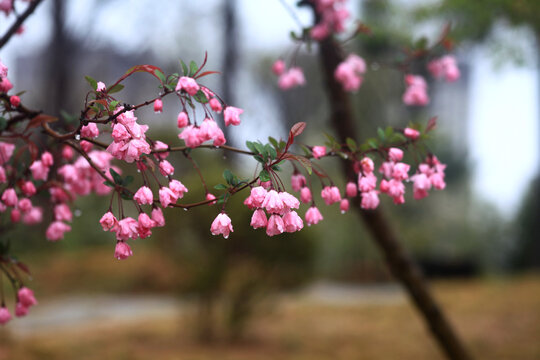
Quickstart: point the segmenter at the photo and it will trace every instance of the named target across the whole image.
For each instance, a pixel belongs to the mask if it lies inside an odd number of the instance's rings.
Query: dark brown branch
[[[14,23],[8,30],[0,39],[0,50],[6,44],[22,25],[27,18],[32,14],[37,7],[43,0],[32,0],[24,12],[20,15],[19,15]]]

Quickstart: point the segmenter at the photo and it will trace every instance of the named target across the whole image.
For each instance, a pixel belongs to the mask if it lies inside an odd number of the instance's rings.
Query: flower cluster
[[[273,63],[272,69],[273,73],[278,76],[278,86],[283,90],[288,90],[295,87],[300,86],[305,84],[305,78],[302,69],[299,67],[292,67],[286,70],[286,66],[283,60],[280,59]]]
[[[429,62],[427,66],[428,70],[434,78],[439,79],[444,78],[448,82],[453,82],[460,78],[460,72],[455,57],[451,55],[446,55],[444,56],[433,60]]]
[[[146,139],[145,133],[148,129],[148,125],[139,125],[133,111],[126,111],[124,112],[122,107],[120,107],[116,110],[120,113],[112,124],[112,134],[113,142],[107,147],[107,151],[112,154],[115,158],[131,163],[137,160],[139,160],[142,154],[150,154],[151,148]]]
[[[425,80],[422,76],[409,74],[405,76],[406,89],[402,99],[405,105],[409,105],[424,106],[429,103],[429,98],[427,92],[427,84]]]
[[[350,54],[343,62],[339,64],[334,73],[334,76],[337,81],[341,83],[345,91],[357,91],[361,85],[363,80],[362,76],[366,70],[366,65],[364,60],[359,56],[354,54]]]
[[[311,28],[310,35],[315,41],[321,41],[325,39],[333,33],[341,33],[345,31],[345,21],[349,18],[350,14],[348,10],[345,7],[346,0],[314,0],[316,10],[320,17],[320,22]]]
[[[21,286],[17,293],[17,301],[15,307],[15,316],[22,317],[28,314],[30,307],[36,305],[37,301],[32,290],[26,287]],[[7,307],[2,303],[2,305],[0,308],[0,324],[3,325],[10,321],[12,317]]]

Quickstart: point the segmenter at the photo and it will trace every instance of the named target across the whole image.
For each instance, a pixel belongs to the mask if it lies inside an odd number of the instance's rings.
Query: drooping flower
[[[231,106],[227,106],[224,111],[224,117],[225,125],[227,126],[231,125],[235,125],[235,126],[240,124],[240,119],[239,117],[243,112],[245,110]]]
[[[147,186],[141,186],[134,195],[133,198],[137,203],[141,205],[146,204],[152,204],[153,202],[153,194],[151,189]]]
[[[217,235],[221,234],[226,240],[229,236],[230,232],[233,232],[233,228],[230,217],[225,213],[219,213],[211,225],[211,232],[213,235]]]
[[[306,224],[309,226],[314,225],[323,220],[323,217],[317,207],[313,206],[311,206],[306,212],[305,216]]]
[[[71,227],[61,221],[53,221],[49,226],[46,231],[46,238],[50,241],[57,241],[63,239],[65,231],[66,232],[71,231]]]
[[[133,255],[132,251],[129,245],[123,241],[117,241],[117,243],[115,249],[114,257],[119,260],[123,260]]]
[[[325,155],[326,153],[326,147],[324,146],[313,146],[312,151],[313,157],[317,159],[319,159]]]
[[[269,217],[266,229],[266,234],[269,236],[279,235],[279,234],[283,233],[285,229],[283,220],[280,215],[275,214],[273,214]]]
[[[254,211],[254,212],[251,219],[250,226],[251,226],[255,229],[263,227],[267,228],[266,227],[268,222],[264,210],[260,209],[258,209]]]

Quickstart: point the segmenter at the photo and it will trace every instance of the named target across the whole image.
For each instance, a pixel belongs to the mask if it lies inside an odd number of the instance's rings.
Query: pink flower
[[[364,157],[360,162],[364,173],[370,173],[374,171],[374,164],[372,159],[368,157]]]
[[[137,239],[139,231],[138,226],[138,221],[131,217],[127,217],[119,221],[115,229],[112,230],[116,232],[116,239],[120,240]]]
[[[300,191],[302,187],[304,187],[306,184],[306,179],[302,174],[296,173],[291,176],[291,186],[294,192],[295,191]]]
[[[33,207],[30,211],[26,212],[23,217],[23,222],[28,225],[34,225],[39,223],[42,221],[42,217],[43,213],[42,209],[38,207]]]
[[[149,187],[145,186],[141,186],[137,191],[133,197],[133,198],[137,203],[141,205],[146,204],[152,204],[153,202],[153,195],[152,191]]]
[[[214,200],[217,198],[211,193],[207,193],[206,196],[206,200]],[[213,201],[208,204],[211,205],[212,205],[216,203],[216,201]]]
[[[108,212],[104,214],[100,220],[100,223],[104,231],[110,231],[108,230],[114,231],[118,223],[118,222],[115,216],[114,216],[112,212],[108,211]]]
[[[321,191],[321,196],[327,205],[331,205],[332,204],[340,201],[341,200],[341,196],[339,190],[336,186],[325,186]]]
[[[283,90],[287,90],[295,87],[300,86],[305,84],[305,80],[303,72],[300,67],[293,67],[288,70],[281,75],[278,80],[278,86]]]
[[[240,124],[240,120],[239,115],[240,115],[245,111],[242,109],[230,106],[227,106],[224,111],[224,118],[225,124],[226,126],[233,125],[238,125]]]
[[[283,219],[279,215],[275,214],[272,214],[268,220],[268,221],[266,229],[266,233],[269,237],[270,236],[278,235],[284,232],[285,228]]]
[[[28,307],[26,307],[22,304],[18,302],[17,301],[15,308],[15,315],[18,317],[22,317],[27,315],[29,310]]]
[[[284,214],[282,218],[285,232],[289,232],[290,233],[298,231],[302,229],[304,225],[303,226],[303,221],[300,216],[295,212],[297,211],[289,211]]]
[[[297,209],[299,208],[300,202],[296,197],[286,192],[280,192],[279,195],[284,205],[284,210]]]
[[[343,62],[338,65],[334,73],[335,79],[342,84],[344,90],[349,91],[357,91],[361,84],[363,79],[361,75],[366,72],[366,65],[364,60],[360,57],[354,54],[350,54]]]
[[[32,290],[26,287],[21,287],[18,292],[17,294],[18,300],[22,305],[26,307],[30,307],[38,304],[37,300],[35,298],[34,294]]]
[[[388,151],[388,153],[390,160],[394,162],[398,162],[402,160],[403,156],[403,152],[401,149],[397,148],[390,148]]]
[[[2,202],[7,206],[9,207],[13,207],[17,205],[18,201],[18,199],[15,190],[12,188],[7,188],[3,193],[1,197]]]
[[[404,203],[404,198],[405,188],[404,184],[400,181],[396,179],[392,179],[386,184],[388,185],[387,194],[393,198],[395,204],[399,204]],[[382,190],[382,183],[381,185],[381,192]]]
[[[261,207],[265,208],[268,213],[282,213],[284,209],[284,205],[283,201],[279,195],[275,190],[271,190],[269,191],[268,191],[263,202],[262,201]]]
[[[251,226],[255,229],[268,226],[267,225],[267,220],[265,212],[261,209],[256,209],[258,210],[255,210],[252,216],[250,226]]]
[[[68,225],[60,221],[53,221],[49,226],[46,231],[46,238],[50,241],[57,241],[63,239],[65,231],[66,232],[71,231],[71,227]]]
[[[219,113],[222,111],[222,107],[221,103],[218,99],[214,98],[211,98],[209,102],[210,107],[214,112]]]
[[[342,199],[340,203],[340,209],[342,214],[346,213],[349,209],[349,200],[347,199]]]
[[[60,204],[59,204],[54,207],[54,212],[55,220],[60,221],[64,221],[71,222],[73,216],[71,211],[68,205],[64,203]]]
[[[429,102],[429,98],[427,94],[427,85],[424,79],[420,76],[410,75],[406,75],[405,80],[407,84],[406,90],[402,98],[403,102],[407,105],[426,106]]]
[[[163,110],[163,103],[161,99],[156,99],[154,102],[154,112],[157,113],[161,113]]]
[[[284,61],[280,59],[277,59],[272,66],[272,71],[275,75],[279,76],[283,74],[285,70],[286,66]]]
[[[138,229],[139,237],[144,239],[145,238],[151,235],[151,233],[150,229],[156,226],[156,222],[151,219],[145,212],[139,214],[138,221]]]
[[[183,131],[177,136],[184,141],[186,145],[187,146],[191,148],[195,148],[201,145],[205,140],[200,136],[200,132],[199,128],[192,125],[188,125],[190,126],[185,127]]]
[[[377,191],[374,190],[372,191],[362,193],[361,207],[364,209],[373,209],[377,208],[380,202]]]
[[[224,213],[219,213],[211,225],[211,232],[213,235],[217,235],[222,234],[226,240],[229,236],[230,232],[233,232],[233,227],[231,221],[231,220],[228,215]]]
[[[0,80],[0,92],[6,93],[13,88],[13,86],[9,79],[5,77]]]
[[[302,203],[309,203],[312,201],[312,197],[311,190],[307,187],[303,187],[300,192],[300,199]]]
[[[169,182],[169,187],[174,194],[175,194],[177,198],[183,198],[184,194],[184,193],[188,192],[188,189],[179,181],[174,179]]]
[[[316,41],[321,41],[328,37],[330,31],[327,24],[325,23],[319,23],[311,28],[310,32],[310,36]]]
[[[11,96],[9,100],[10,100],[10,104],[15,108],[19,106],[21,101],[19,96],[14,95],[12,96]]]
[[[165,224],[165,219],[163,213],[161,209],[157,207],[156,207],[152,209],[151,215],[151,219],[156,223],[156,227],[163,227]]]
[[[32,163],[29,168],[30,168],[33,177],[37,180],[43,180],[43,181],[47,180],[49,169],[49,167],[44,165],[42,161],[41,160],[37,160]]]
[[[178,115],[177,120],[177,124],[178,128],[183,128],[189,125],[189,119],[187,113],[183,111],[181,111]]]
[[[383,174],[385,178],[389,179],[390,177],[391,179],[393,171],[394,163],[392,162],[383,162],[380,167],[379,170],[379,172]]]
[[[413,192],[414,199],[418,200],[423,198],[427,196],[428,195],[428,191],[431,187],[432,185],[429,179],[426,175],[427,174],[419,173],[421,174],[416,174],[411,177],[411,180],[413,180],[413,188],[414,194]]]
[[[159,150],[165,150],[169,149],[169,146],[163,142],[161,141],[155,141],[153,149],[153,151],[160,151],[153,154],[158,159],[162,160],[166,159],[169,155],[169,152],[161,151]]]
[[[397,180],[403,180],[408,179],[408,172],[410,168],[410,165],[403,163],[396,163],[393,168],[392,175],[393,178]]]
[[[21,213],[19,209],[14,208],[11,212],[10,217],[12,223],[16,223],[20,221],[21,215]]]
[[[96,91],[101,92],[105,90],[106,89],[106,85],[103,82],[99,81],[98,83],[97,81],[97,86]]]
[[[420,132],[417,130],[410,128],[405,128],[404,131],[404,135],[412,140],[416,140],[420,136]]]
[[[267,195],[268,191],[261,186],[259,186],[251,189],[251,190],[248,203],[254,208],[262,207],[264,205],[262,205]]]
[[[161,174],[166,177],[166,176],[173,175],[175,169],[174,168],[167,160],[163,160],[159,162],[159,169]]]
[[[351,181],[347,183],[346,188],[346,196],[349,197],[356,197],[358,192],[357,187],[357,185],[353,182]]]
[[[429,62],[427,67],[432,76],[439,79],[445,76],[446,82],[451,82],[455,81],[460,77],[460,73],[455,57],[451,55],[447,55],[437,59],[435,59]]]
[[[206,118],[200,126],[199,135],[202,141],[213,140],[214,146],[221,146],[226,142],[223,131],[219,127],[216,122],[209,118]]]
[[[126,127],[123,125],[119,123],[118,123],[113,126],[113,130],[111,135],[113,138],[115,142],[119,142],[127,140],[129,140],[131,137],[130,133],[128,132]]]
[[[3,325],[10,321],[11,319],[11,314],[10,314],[8,309],[4,306],[0,307],[0,324]]]
[[[193,96],[199,91],[200,87],[194,79],[189,77],[184,76],[179,78],[179,80],[175,89],[175,91],[183,90],[187,92],[189,95]]]
[[[374,190],[376,187],[377,178],[376,177],[373,173],[368,173],[364,176],[360,176],[360,173],[359,175],[358,184],[358,188],[359,188],[361,192],[365,192]]]
[[[47,151],[48,152],[44,152],[41,157],[41,162],[42,160],[43,165],[49,167],[53,165],[54,161],[54,159],[51,153]]]
[[[443,190],[446,186],[446,184],[444,180],[444,173],[433,173],[429,178],[430,181],[434,188],[438,190]]]
[[[305,215],[306,224],[309,226],[314,225],[323,220],[323,217],[317,207],[313,206],[311,206],[307,211]]]
[[[314,158],[319,159],[324,156],[325,156],[326,152],[326,147],[324,146],[313,146],[312,151],[313,156]]]
[[[93,144],[90,142],[85,140],[81,140],[80,143],[81,149],[85,152],[90,152],[93,147]]]
[[[33,206],[29,198],[24,198],[20,200],[18,204],[18,209],[19,209],[23,212],[27,212],[31,210]]]
[[[4,167],[0,165],[0,183],[4,183],[7,182],[6,172],[5,171]]]
[[[16,145],[12,144],[3,142],[0,141],[0,165],[2,165],[9,161],[14,151]]]
[[[115,249],[114,257],[119,260],[123,260],[133,255],[132,251],[129,245],[127,244],[123,241],[117,241],[117,243]]]
[[[159,191],[159,196],[160,202],[163,208],[166,208],[170,203],[174,204],[177,202],[178,198],[177,194],[169,188],[167,187],[161,187]]]
[[[8,76],[8,67],[0,61],[0,77],[3,78]]]
[[[98,129],[96,124],[94,123],[90,123],[82,127],[80,133],[82,137],[93,138],[95,138],[99,136],[99,129]]]
[[[29,197],[30,197],[36,194],[36,190],[35,186],[32,181],[25,181],[21,186],[21,190],[23,193],[25,195]]]

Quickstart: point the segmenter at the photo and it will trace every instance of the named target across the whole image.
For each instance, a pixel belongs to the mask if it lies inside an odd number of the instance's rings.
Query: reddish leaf
[[[429,120],[427,125],[426,128],[425,132],[427,133],[432,130],[436,128],[437,122],[437,116],[433,117]]]
[[[201,65],[198,69],[193,76],[195,78],[197,78],[197,74],[203,69],[206,64],[207,60],[207,56],[208,56],[207,52],[205,50],[205,56],[203,61]]]
[[[27,125],[26,130],[38,127],[45,123],[55,122],[59,118],[44,114],[40,114],[38,115],[31,119]]]
[[[116,81],[117,82],[112,85],[108,88],[112,88],[131,75],[137,72],[145,72],[150,74],[157,78],[163,86],[162,80],[156,75],[156,71],[161,71],[159,72],[164,73],[159,67],[151,65],[146,64],[144,65],[138,65],[134,66],[126,71],[126,73]]]
[[[304,130],[306,126],[306,123],[304,122],[299,122],[295,124],[291,127],[290,134],[294,137],[296,137],[300,135]]]
[[[27,274],[31,276],[31,274],[28,266],[25,264],[21,262],[16,262],[16,266],[18,267]]]
[[[221,74],[221,72],[217,71],[208,71],[204,72],[200,74],[193,78],[197,79],[208,75],[215,74]]]

